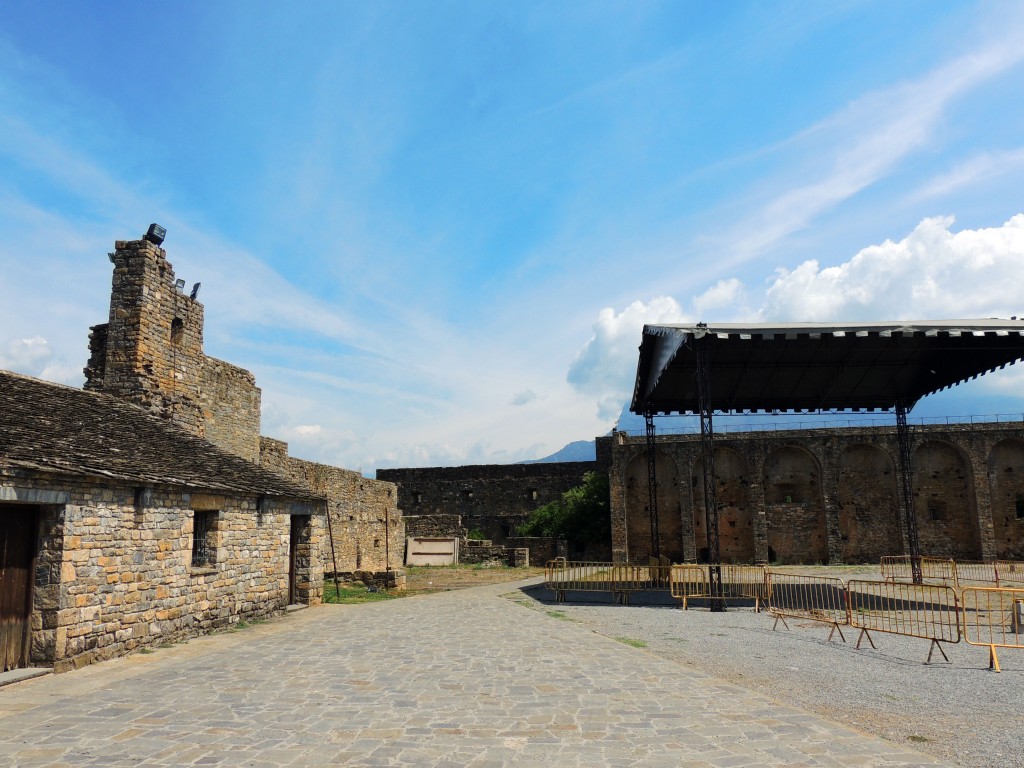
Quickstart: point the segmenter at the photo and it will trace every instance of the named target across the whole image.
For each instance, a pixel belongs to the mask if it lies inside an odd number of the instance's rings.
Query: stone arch
[[[849,445],[838,458],[838,512],[842,561],[846,563],[877,563],[882,556],[903,553],[903,546],[900,533],[897,472],[893,458],[879,446],[863,443]]]
[[[718,504],[720,561],[724,563],[753,563],[755,559],[755,544],[753,514],[750,501],[748,465],[744,457],[736,450],[726,447],[715,447],[716,500]],[[694,539],[699,562],[707,562],[707,553],[704,500],[703,467],[703,458],[699,457],[695,462],[691,479],[693,493]]]
[[[981,559],[980,533],[974,507],[974,498],[970,464],[960,450],[951,443],[935,440],[922,442],[913,453],[913,492],[921,554],[925,556],[950,557],[967,560]]]
[[[1024,559],[1024,441],[1010,438],[999,442],[993,447],[988,459],[988,473],[991,480],[991,506],[996,558],[1016,560]]]
[[[625,492],[627,516],[627,557],[629,561],[646,563],[652,552],[649,508],[648,463],[647,453],[643,452],[636,455],[627,463],[625,475]],[[660,554],[675,562],[683,562],[684,554],[679,489],[679,472],[673,459],[660,450],[656,454],[657,494],[659,539]]]
[[[790,445],[778,448],[770,452],[764,461],[763,476],[767,524],[769,561],[783,563],[828,563],[828,543],[826,521],[821,488],[820,467],[813,455],[804,448]]]

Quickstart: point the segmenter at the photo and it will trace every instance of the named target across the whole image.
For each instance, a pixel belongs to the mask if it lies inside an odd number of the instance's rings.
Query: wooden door
[[[28,665],[31,608],[32,604],[32,578],[38,523],[37,509],[28,507],[0,507],[0,659],[3,671]]]

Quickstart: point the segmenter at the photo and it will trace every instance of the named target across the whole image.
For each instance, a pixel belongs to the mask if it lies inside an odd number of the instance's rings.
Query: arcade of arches
[[[715,439],[716,494],[719,513],[719,543],[722,562],[825,563],[877,562],[881,556],[908,553],[899,486],[897,437],[894,428],[853,428],[766,432],[729,433]],[[1024,423],[916,427],[912,435],[913,495],[922,554],[967,560],[1024,558]],[[656,463],[659,553],[675,562],[707,560],[707,534],[704,516],[703,469],[699,435],[658,436]],[[646,439],[617,433],[612,436],[611,479],[613,556],[616,561],[646,562],[652,553]]]

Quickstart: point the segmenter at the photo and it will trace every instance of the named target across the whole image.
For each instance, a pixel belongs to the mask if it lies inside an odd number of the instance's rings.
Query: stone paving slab
[[[499,585],[357,606],[325,606],[289,615],[284,619],[158,651],[97,664],[85,669],[21,683],[0,690],[0,766],[250,766],[254,768],[331,765],[501,768],[618,766],[640,768],[686,765],[707,768],[755,766],[938,766],[935,760],[719,680],[499,597],[513,587]]]

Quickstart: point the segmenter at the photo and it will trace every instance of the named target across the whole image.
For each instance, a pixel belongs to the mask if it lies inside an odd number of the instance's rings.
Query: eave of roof
[[[302,486],[216,446],[117,398],[40,380],[0,370],[0,466],[35,471],[135,483],[177,486],[199,491],[319,501],[323,498]]]
[[[709,354],[712,409],[724,412],[845,410],[850,411],[891,410],[901,401],[908,409],[922,397],[1012,363],[1024,357],[1024,321],[996,319],[843,323],[649,325],[644,328],[631,407],[634,413],[698,413],[695,343],[705,343]]]

